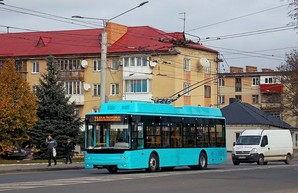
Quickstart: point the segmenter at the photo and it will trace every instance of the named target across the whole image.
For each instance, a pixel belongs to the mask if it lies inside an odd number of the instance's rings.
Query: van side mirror
[[[235,144],[237,143],[233,142],[233,146],[237,145]]]

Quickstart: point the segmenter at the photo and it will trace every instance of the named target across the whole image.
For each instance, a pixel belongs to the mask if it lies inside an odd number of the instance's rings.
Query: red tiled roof
[[[101,36],[100,36],[102,29],[84,29],[82,30],[52,31],[46,32],[30,32],[18,33],[0,34],[0,57],[20,57],[37,56],[58,55],[81,54],[91,54],[100,53],[100,42]],[[128,32],[112,45],[108,47],[108,53],[114,53],[133,52],[142,51],[166,51],[175,46],[173,42],[179,39],[184,38],[184,34],[180,32],[169,33],[147,26],[142,26],[138,27],[128,27]],[[217,53],[218,52],[198,44],[188,43],[186,46],[198,49]]]

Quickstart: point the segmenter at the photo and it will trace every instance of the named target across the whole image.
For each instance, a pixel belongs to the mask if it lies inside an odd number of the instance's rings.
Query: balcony
[[[59,71],[60,79],[61,80],[63,81],[68,80],[75,80],[84,81],[84,70],[73,70],[71,71]]]
[[[272,111],[270,112],[275,111],[280,111],[281,107],[281,104],[279,103],[261,103],[260,105],[260,109],[266,112],[267,111]]]
[[[281,93],[283,90],[283,85],[281,84],[260,84],[260,92],[263,93]]]

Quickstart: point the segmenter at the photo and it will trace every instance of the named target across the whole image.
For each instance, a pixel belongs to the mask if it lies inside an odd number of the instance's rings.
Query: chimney
[[[123,25],[118,24],[110,22],[107,22],[106,31],[107,29],[107,40],[108,46],[111,45],[117,41],[126,33],[127,33],[128,27]]]
[[[246,66],[246,72],[257,72],[257,67],[253,66]]]
[[[231,66],[230,69],[231,74],[232,73],[236,73],[243,72],[243,68],[239,67],[235,67]]]

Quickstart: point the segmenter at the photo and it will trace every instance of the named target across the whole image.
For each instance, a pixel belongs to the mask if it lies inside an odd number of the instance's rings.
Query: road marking
[[[240,167],[234,168],[229,168],[206,170],[190,170],[176,171],[149,173],[130,173],[118,175],[118,174],[114,175],[110,175],[89,177],[85,177],[61,179],[48,180],[29,182],[17,182],[0,184],[0,192],[12,190],[27,189],[32,189],[48,187],[57,186],[62,186],[82,184],[95,183],[109,182],[114,181],[129,180],[147,178],[152,178],[169,176],[182,175],[202,174],[207,173],[213,173],[232,172],[252,170],[262,170],[274,168],[297,167],[298,164],[292,165],[274,165],[239,168]]]

